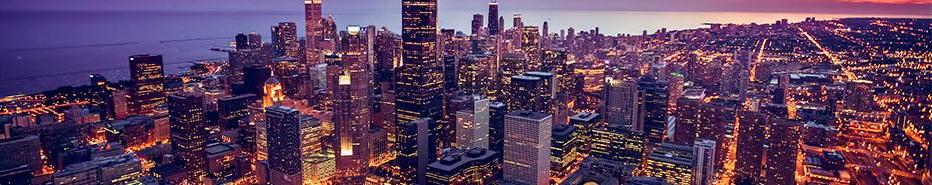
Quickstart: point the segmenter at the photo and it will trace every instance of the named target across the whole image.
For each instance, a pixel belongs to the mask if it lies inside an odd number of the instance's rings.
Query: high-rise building
[[[691,146],[677,145],[669,143],[657,143],[657,144],[646,158],[647,160],[641,170],[641,175],[654,177],[658,177],[665,180],[667,184],[676,185],[690,185],[693,179],[693,169],[694,161],[693,150]]]
[[[491,151],[481,148],[474,148],[470,149],[461,149],[447,152],[439,160],[432,163],[427,166],[427,185],[448,185],[452,184],[463,185],[496,184],[498,183],[497,175],[501,173],[500,161],[496,160],[497,152]]]
[[[762,167],[765,137],[761,137],[765,134],[767,123],[767,117],[763,112],[742,111],[738,113],[739,126],[736,152],[736,173],[740,176],[752,177],[758,180],[762,173]]]
[[[249,104],[254,102],[258,99],[255,95],[251,94],[229,97],[221,98],[217,100],[218,107],[219,123],[224,130],[236,128],[238,127],[242,120],[246,119],[249,116],[248,107]]]
[[[528,64],[520,64],[523,65],[527,65],[529,71],[540,71],[542,66],[541,61],[542,52],[541,47],[541,34],[539,28],[536,26],[521,26],[523,27],[518,27],[520,35],[520,47],[521,51],[525,54],[528,60]],[[520,21],[520,17],[516,17],[516,21]]]
[[[414,121],[398,124],[398,133],[396,137],[398,153],[396,154],[395,165],[401,170],[401,174],[395,174],[398,180],[421,184],[426,183],[426,169],[428,164],[432,161],[430,157],[436,155],[434,148],[437,148],[436,136],[429,126],[436,124],[434,120],[430,118],[423,118]]]
[[[507,109],[504,103],[498,102],[490,102],[489,105],[489,150],[497,152],[501,155],[504,151],[504,141],[505,133],[504,135],[505,125],[505,116],[507,113]]]
[[[772,117],[768,129],[765,149],[766,156],[766,160],[764,172],[765,173],[764,182],[767,184],[792,184],[796,182],[795,179],[796,166],[800,148],[800,135],[798,123],[778,117]]]
[[[650,76],[644,76],[638,82],[638,123],[634,125],[635,131],[642,131],[648,143],[660,143],[663,139],[668,118],[668,92],[666,86],[666,82],[660,81]]]
[[[625,126],[631,129],[638,130],[634,126],[637,119],[638,111],[637,107],[639,98],[638,97],[638,93],[637,84],[631,80],[608,78],[606,82],[604,93],[604,103],[602,108],[602,112],[604,115],[605,122],[609,124],[616,124]]]
[[[558,178],[566,177],[569,173],[568,169],[572,169],[572,165],[576,164],[577,158],[579,155],[578,149],[581,141],[578,139],[579,134],[577,129],[575,126],[566,124],[554,124],[551,129],[552,135],[551,145],[550,146],[551,176]]]
[[[297,58],[301,56],[300,51],[297,35],[297,30],[295,22],[281,22],[276,25],[271,27],[271,37],[273,52],[273,57],[278,57]]]
[[[243,68],[243,86],[241,92],[238,94],[234,88],[234,94],[238,95],[247,94],[254,94],[258,96],[264,96],[263,88],[268,79],[273,75],[271,69],[267,66],[259,64],[252,64],[254,65],[249,65]]]
[[[207,131],[204,129],[207,125],[204,118],[203,101],[202,96],[192,93],[182,93],[169,96],[169,117],[171,125],[170,129],[172,149],[188,174],[187,182],[200,182],[207,174],[207,162],[205,150],[207,139]]]
[[[505,117],[505,136],[503,172],[504,179],[506,183],[531,185],[544,185],[549,184],[550,164],[550,149],[551,139],[552,119],[550,115],[543,113],[521,110],[509,112]]]
[[[488,21],[488,27],[489,35],[497,35],[501,32],[502,28],[502,24],[501,26],[499,19],[500,19],[498,8],[498,4],[496,0],[492,0],[489,4]]]
[[[481,14],[474,14],[471,23],[471,34],[474,35],[481,35],[483,23],[483,15]]]
[[[509,110],[522,110],[535,111],[544,110],[544,99],[540,96],[542,88],[544,90],[544,82],[540,77],[524,75],[511,76],[511,84],[506,87],[507,91],[506,90],[505,102]],[[545,110],[549,112],[549,108]]]
[[[582,112],[569,117],[569,125],[576,127],[580,143],[580,152],[587,154],[589,154],[590,149],[592,144],[591,140],[593,135],[593,130],[596,129],[596,126],[600,126],[604,122],[602,116],[597,113]]]
[[[322,0],[304,0],[305,22],[305,47],[306,65],[310,66],[314,66],[320,63],[320,47],[319,43],[323,38],[322,7]]]
[[[503,54],[498,65],[498,71],[500,74],[496,75],[497,82],[496,87],[502,90],[507,86],[511,84],[511,76],[521,75],[527,72],[527,66],[528,60],[524,53],[516,52],[509,52]],[[505,97],[495,97],[497,101],[503,101]],[[495,95],[500,95],[504,93],[500,92]]]
[[[327,80],[335,83],[327,85],[333,89],[332,99],[333,103],[334,143],[332,144],[336,152],[336,165],[335,182],[339,184],[361,184],[365,182],[369,157],[369,125],[371,110],[369,94],[370,90],[369,85],[371,77],[368,73],[367,43],[365,37],[358,26],[350,26],[344,44],[344,62],[340,64],[337,79]]]
[[[437,32],[437,0],[402,0],[402,45],[403,51],[402,58],[403,64],[396,69],[395,104],[396,123],[407,124],[422,118],[429,118],[433,120],[441,120],[442,102],[442,85],[443,81],[442,66],[438,59]],[[432,161],[436,159],[439,148],[436,139],[442,127],[436,122],[414,122],[424,124],[432,124],[427,126],[432,134],[431,141],[417,148],[429,150],[428,155],[425,159]],[[401,176],[409,178],[415,176],[416,169],[410,168],[401,168]],[[402,146],[420,144],[403,142],[400,139],[398,144]],[[399,158],[412,157],[416,158],[421,156],[410,156],[400,155]],[[413,182],[408,178],[405,182]],[[418,179],[427,179],[419,176]]]
[[[642,156],[645,149],[645,144],[643,136],[640,132],[632,131],[620,125],[611,125],[606,128],[600,128],[592,130],[591,136],[589,142],[591,146],[590,155],[604,160],[612,161],[621,165],[623,173],[622,176],[630,176],[634,169],[640,167],[642,160]]]
[[[470,97],[471,106],[467,106],[466,109],[462,109],[456,112],[456,124],[455,128],[456,142],[456,147],[464,149],[477,148],[489,149],[489,121],[490,117],[489,108],[489,99],[477,95]]]
[[[701,139],[703,140],[696,140],[693,146],[694,154],[695,167],[693,170],[693,185],[712,185],[714,182],[714,177],[716,170],[715,162],[716,156],[716,142],[713,140]]]
[[[518,29],[520,29],[525,26],[524,25],[522,21],[522,15],[519,13],[514,13],[513,16],[513,28]]]
[[[265,109],[267,127],[268,157],[268,182],[272,184],[302,184],[302,180],[301,139],[301,124],[305,121],[311,121],[313,117],[300,115],[298,110],[288,107],[276,105]]]
[[[129,57],[130,73],[130,77],[132,82],[132,86],[130,106],[130,112],[137,114],[150,114],[162,109],[161,107],[165,103],[166,99],[164,88],[164,76],[162,55],[153,55],[143,54],[141,55],[134,55]]]
[[[490,95],[493,81],[493,57],[483,54],[471,54],[459,61],[456,72],[457,82],[457,88],[465,94]]]

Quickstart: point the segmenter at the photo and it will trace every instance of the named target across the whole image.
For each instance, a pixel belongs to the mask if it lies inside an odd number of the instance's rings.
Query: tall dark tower
[[[267,128],[268,155],[269,183],[274,184],[301,184],[301,174],[302,170],[300,150],[301,144],[300,125],[303,119],[308,119],[308,116],[302,116],[298,110],[289,107],[281,106],[272,106],[265,109]]]
[[[152,55],[145,54],[141,55],[129,56],[130,74],[132,82],[132,89],[131,104],[130,109],[132,113],[139,114],[148,114],[153,113],[157,110],[165,103],[166,99],[164,88],[164,76],[162,55]]]
[[[169,101],[169,110],[170,130],[172,149],[184,168],[188,172],[187,181],[196,183],[207,175],[207,155],[204,149],[206,145],[207,135],[205,128],[206,124],[204,118],[203,99],[201,95],[190,93],[183,93],[170,96]]]
[[[499,34],[501,30],[501,26],[499,21],[499,17],[498,4],[496,0],[491,0],[493,1],[489,3],[488,27],[489,35],[495,35]]]
[[[643,133],[648,143],[659,143],[662,141],[665,130],[668,117],[668,90],[666,85],[667,83],[663,81],[659,81],[651,76],[645,76],[638,80],[638,97],[640,98],[638,104],[639,108],[638,113],[639,122],[634,128],[642,128]]]
[[[423,118],[430,118],[434,120],[441,120],[442,86],[443,81],[442,66],[438,58],[437,35],[437,0],[402,0],[402,39],[403,43],[402,64],[397,70],[396,79],[396,123],[408,123]],[[435,122],[418,122],[427,125],[429,130],[428,135],[429,141],[424,145],[419,145],[404,139],[398,139],[400,147],[407,147],[416,146],[422,149],[426,147],[428,155],[419,158],[431,161],[436,158],[437,150],[437,135],[441,129],[440,125]],[[403,163],[417,161],[417,154],[399,153],[397,161]],[[408,165],[401,165],[401,177],[407,178],[414,177],[416,170]],[[398,134],[399,138],[413,137],[408,135]]]

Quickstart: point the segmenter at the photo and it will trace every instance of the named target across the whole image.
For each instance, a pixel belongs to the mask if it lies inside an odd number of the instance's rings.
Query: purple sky
[[[783,12],[816,13],[871,14],[904,14],[932,16],[932,0],[499,0],[503,11],[540,10],[613,10],[642,11],[717,11],[740,12]],[[139,10],[162,11],[166,10],[193,11],[283,11],[300,13],[302,0],[1,0],[0,10]],[[326,11],[357,12],[387,12],[400,11],[400,0],[324,0]],[[484,11],[487,0],[440,0],[440,10],[479,11]]]

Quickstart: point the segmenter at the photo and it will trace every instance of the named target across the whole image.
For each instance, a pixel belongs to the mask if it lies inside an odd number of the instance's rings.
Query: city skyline
[[[878,17],[822,13],[887,11],[908,12],[931,5],[930,0],[719,0],[673,1],[581,0],[577,1],[487,0],[465,2],[448,0],[349,1],[317,0],[264,2],[233,0],[217,5],[214,0],[152,2],[129,0],[110,4],[95,0],[76,3],[56,0],[34,3],[11,0],[9,9],[67,8],[74,11],[9,11],[11,24],[1,23],[0,35],[43,47],[1,48],[0,59],[16,61],[0,64],[0,82],[0,92],[22,92],[21,85],[38,92],[0,96],[0,165],[0,184],[21,185],[48,184],[62,185],[97,184],[183,185],[194,184],[276,185],[396,184],[407,185],[575,185],[668,184],[673,185],[932,184],[932,47],[932,17],[926,12]],[[254,13],[281,8],[303,14]],[[654,26],[628,25],[623,19],[636,20]],[[49,22],[27,17],[48,13]],[[754,12],[696,13],[709,10]],[[110,56],[119,56],[119,64],[110,64]],[[803,13],[782,14],[791,7]],[[627,26],[637,30],[616,32]]]
[[[876,14],[919,15],[929,15],[932,1],[926,0],[767,0],[750,1],[728,0],[706,0],[690,1],[662,0],[658,1],[612,0],[587,0],[579,1],[553,0],[543,3],[533,0],[504,0],[512,7],[503,7],[503,12],[547,10],[598,11],[647,11],[726,12],[801,13]],[[0,3],[0,10],[38,10],[119,11],[264,11],[297,12],[302,9],[292,5],[301,1],[287,0],[257,1],[243,0],[232,0],[224,1],[210,0],[188,1],[171,0],[165,1],[150,1],[136,0],[122,1],[88,0],[84,1],[48,0],[39,2],[24,0],[11,0]],[[392,1],[370,0],[342,0],[335,2],[328,2],[324,8],[325,12],[395,12],[400,8],[399,3]],[[484,1],[464,1],[440,0],[440,11],[476,11],[486,5]]]

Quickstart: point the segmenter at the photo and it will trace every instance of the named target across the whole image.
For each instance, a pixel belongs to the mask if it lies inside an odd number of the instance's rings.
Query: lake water
[[[208,50],[212,48],[228,47],[235,33],[259,32],[268,42],[270,26],[283,21],[298,22],[299,35],[303,35],[303,14],[299,12],[81,12],[48,11],[44,12],[0,12],[0,95],[39,92],[61,86],[87,84],[89,73],[100,73],[112,80],[128,79],[127,56],[144,53],[159,54],[164,56],[167,72],[178,72],[193,61],[205,59],[226,58],[226,54]],[[702,23],[769,23],[785,18],[793,22],[809,17],[824,19],[847,17],[932,17],[932,15],[906,16],[902,15],[867,15],[767,13],[699,12],[643,12],[621,11],[527,11],[522,13],[525,24],[540,25],[544,20],[549,22],[551,33],[573,26],[578,30],[586,30],[598,27],[602,33],[613,35],[617,33],[640,34],[642,30],[654,31],[663,27],[672,30],[704,27]],[[332,15],[341,28],[350,24],[384,26],[397,32],[400,26],[400,11],[383,13],[338,13]],[[440,13],[440,27],[468,31],[473,12],[452,11]],[[511,12],[501,12],[506,18],[506,25],[511,25]]]

